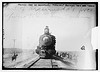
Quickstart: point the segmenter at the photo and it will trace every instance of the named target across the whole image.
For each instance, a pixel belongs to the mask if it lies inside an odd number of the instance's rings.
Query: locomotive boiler
[[[46,28],[44,30],[44,34],[40,36],[39,41],[39,45],[37,46],[36,53],[39,54],[40,57],[43,58],[51,58],[53,54],[54,55],[56,53],[55,46],[56,41],[55,36],[50,34],[49,31],[49,29],[47,25]]]

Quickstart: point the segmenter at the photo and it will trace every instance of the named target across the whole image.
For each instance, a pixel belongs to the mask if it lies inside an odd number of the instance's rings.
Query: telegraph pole
[[[13,49],[14,47],[15,49],[15,43],[16,39],[13,39],[14,43]]]
[[[16,39],[13,39],[14,44],[13,48],[15,48],[15,43]],[[15,52],[14,50],[14,54],[15,56]]]

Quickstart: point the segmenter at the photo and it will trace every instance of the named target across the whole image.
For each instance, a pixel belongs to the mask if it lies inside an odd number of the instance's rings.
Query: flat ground
[[[4,49],[3,62],[3,66],[7,68],[11,68],[22,67],[21,65],[25,64],[25,63],[30,61],[30,60],[34,59],[38,56],[35,52],[34,50],[30,49],[24,49],[24,50],[16,48],[6,48]],[[70,52],[66,51],[68,52],[58,52],[58,55],[62,57],[65,62],[66,64],[66,62],[70,62],[74,64],[77,63],[77,55],[75,55],[75,52]],[[14,54],[14,53],[19,55],[17,56],[16,60],[13,60],[12,62],[12,57]]]
[[[36,55],[34,51],[35,50],[30,50],[24,49],[26,50],[16,49],[18,48],[14,49],[10,48],[9,49],[7,48],[5,49],[4,49],[3,62],[3,66],[7,68],[14,68],[14,67],[23,63],[35,57],[36,57]],[[15,58],[17,59],[12,61],[12,56],[14,55],[14,51],[16,55],[17,54],[19,55]]]

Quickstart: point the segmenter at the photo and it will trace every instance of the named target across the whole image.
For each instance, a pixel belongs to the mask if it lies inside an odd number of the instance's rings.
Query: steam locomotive
[[[39,41],[39,45],[37,46],[36,53],[39,54],[40,57],[43,58],[51,58],[53,54],[54,55],[56,53],[55,46],[56,41],[55,36],[50,34],[49,31],[49,29],[47,25],[46,28],[44,30],[44,34],[40,36]]]

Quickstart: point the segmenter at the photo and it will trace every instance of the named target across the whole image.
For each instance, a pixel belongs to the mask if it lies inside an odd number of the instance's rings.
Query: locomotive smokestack
[[[44,30],[44,34],[49,34],[49,27],[47,25]]]

